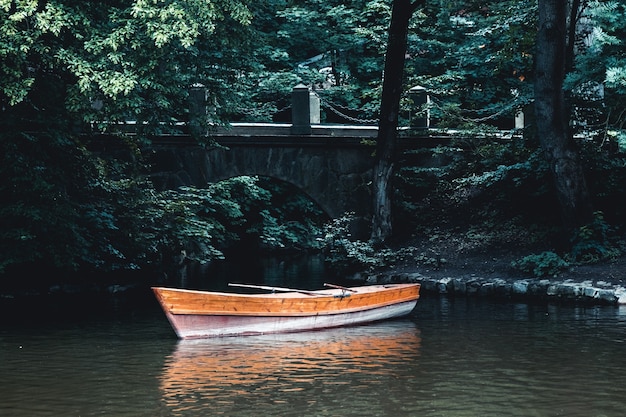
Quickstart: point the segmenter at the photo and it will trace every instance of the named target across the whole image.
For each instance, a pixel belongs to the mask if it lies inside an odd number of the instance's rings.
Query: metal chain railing
[[[478,118],[474,118],[468,117],[461,115],[456,115],[462,120],[468,122],[474,123],[478,123],[487,121],[492,120],[497,118],[503,114],[512,110],[520,106],[520,101],[517,99],[513,99],[499,110],[493,113],[483,117]],[[452,114],[452,112],[446,110],[438,101],[436,97],[430,97],[430,105],[435,108],[439,110],[444,114]],[[464,112],[480,112],[477,110],[471,110],[465,109]]]
[[[255,108],[244,107],[240,105],[235,107],[238,112],[243,115],[250,116],[257,116],[260,114],[265,114],[271,117],[274,114],[278,114],[284,112],[292,107],[291,103],[279,109],[273,109],[271,104],[276,103],[280,101],[285,102],[290,102],[291,98],[289,95],[286,95],[281,98],[275,100],[265,105],[261,105]]]
[[[340,107],[346,110],[354,110],[347,107],[340,105],[336,103],[333,103],[323,98],[315,92],[316,96],[320,99],[320,102],[323,106],[331,111],[337,115],[347,120],[355,123],[364,124],[378,124],[379,119],[361,119],[350,116],[338,110],[337,107]]]

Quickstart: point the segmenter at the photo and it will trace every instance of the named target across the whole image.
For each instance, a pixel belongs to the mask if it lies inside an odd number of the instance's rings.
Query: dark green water
[[[579,307],[494,303],[483,300],[422,298],[410,317],[371,325],[288,335],[243,337],[197,341],[178,341],[157,305],[149,299],[128,306],[127,300],[99,305],[99,311],[85,304],[75,314],[53,314],[15,324],[5,316],[0,324],[0,416],[415,416],[626,416],[626,307]],[[271,285],[284,285],[277,277]]]

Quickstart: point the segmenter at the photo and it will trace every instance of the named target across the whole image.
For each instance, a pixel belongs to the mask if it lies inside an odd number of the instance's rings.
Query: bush
[[[353,239],[349,230],[354,217],[353,213],[346,213],[341,217],[333,220],[325,226],[325,235],[323,241],[326,262],[338,273],[348,274],[363,271],[371,271],[375,269],[389,264],[390,260],[394,257],[394,252],[388,249],[377,249],[370,242],[357,240]]]
[[[613,258],[619,256],[621,252],[611,241],[612,229],[605,220],[602,212],[595,212],[594,219],[590,224],[580,227],[571,240],[572,248],[570,255],[571,259],[575,262],[585,264],[596,263],[602,260]]]
[[[539,254],[531,255],[525,257],[520,260],[512,262],[512,267],[527,273],[530,273],[537,277],[552,276],[556,276],[561,272],[569,267],[569,263],[554,252],[550,251],[546,251]]]

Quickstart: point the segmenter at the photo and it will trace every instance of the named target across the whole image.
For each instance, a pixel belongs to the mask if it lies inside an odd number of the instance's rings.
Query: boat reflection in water
[[[409,318],[365,325],[299,333],[179,341],[174,352],[166,359],[160,385],[165,406],[176,415],[196,415],[200,412],[228,415],[314,415],[326,415],[327,407],[335,407],[339,404],[351,403],[351,411],[355,412],[355,397],[362,397],[361,406],[367,407],[370,390],[394,384],[402,384],[402,379],[410,378],[404,365],[408,360],[414,362],[419,355],[420,343],[419,330]]]

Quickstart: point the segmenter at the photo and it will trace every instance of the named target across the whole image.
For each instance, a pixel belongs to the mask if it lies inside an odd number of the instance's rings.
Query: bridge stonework
[[[216,141],[224,147],[203,148],[186,140],[154,141],[151,160],[154,183],[160,188],[171,189],[186,185],[200,188],[219,181],[238,176],[264,176],[294,184],[332,218],[338,218],[346,212],[354,212],[357,218],[365,219],[371,215],[371,185],[374,162],[374,147],[363,143],[363,139],[370,137],[376,133],[371,131],[347,132],[327,132],[323,134],[299,136],[285,135],[275,132],[265,132],[257,126],[255,135],[244,134],[240,131],[229,131],[216,135]]]

